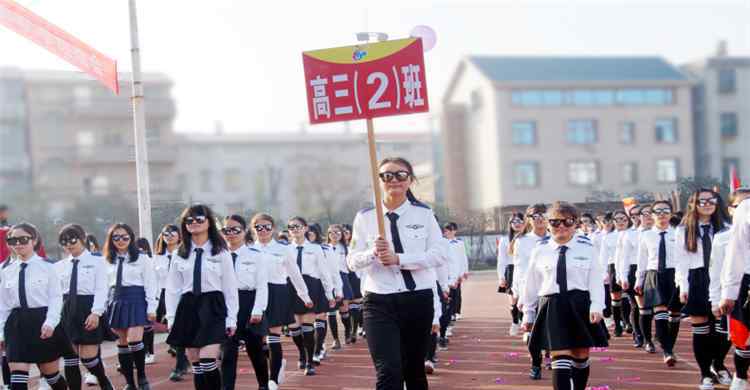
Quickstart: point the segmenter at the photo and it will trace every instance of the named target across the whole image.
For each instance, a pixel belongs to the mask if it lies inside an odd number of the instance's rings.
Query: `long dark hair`
[[[159,234],[156,241],[155,246],[155,251],[157,255],[165,255],[168,249],[168,245],[166,242],[164,235],[164,231],[168,230],[172,231],[176,231],[178,234],[178,238],[181,242],[180,229],[177,225],[171,224],[166,224],[163,228]]]
[[[378,166],[380,168],[385,165],[389,163],[394,163],[403,166],[409,174],[413,181],[418,180],[414,174],[413,166],[409,161],[404,158],[400,157],[388,157],[381,160]],[[410,188],[406,192],[406,196],[407,200],[411,203],[421,203],[414,195]]]
[[[227,249],[227,244],[219,233],[216,220],[213,212],[207,205],[197,204],[192,206],[185,208],[181,214],[179,221],[182,240],[177,254],[184,259],[188,258],[192,250],[192,234],[187,230],[187,226],[185,219],[189,217],[201,216],[205,216],[208,224],[208,238],[212,246],[211,255],[215,256]]]
[[[619,209],[612,212],[612,216],[613,220],[618,215],[624,215],[627,220],[627,228],[631,228],[633,224],[630,218],[630,217],[626,211],[622,209]],[[614,226],[613,231],[617,230]]]
[[[693,193],[689,198],[687,211],[682,222],[685,228],[685,233],[684,244],[687,251],[693,253],[697,252],[698,246],[698,237],[700,233],[700,217],[697,208],[700,194],[705,193],[709,193],[717,199],[717,202],[714,213],[710,216],[710,223],[714,233],[718,233],[725,228],[726,221],[728,220],[724,210],[725,206],[720,194],[710,189],[704,188],[700,188]]]
[[[132,228],[128,224],[122,223],[116,223],[109,228],[107,233],[103,250],[103,255],[110,264],[114,264],[117,255],[117,251],[112,238],[115,230],[120,229],[125,230],[130,239],[127,250],[129,257],[129,262],[136,262],[140,253],[137,246],[136,237]]]
[[[90,252],[95,253],[99,253],[101,250],[100,246],[97,239],[96,238],[93,234],[87,234],[85,240],[86,247]]]
[[[323,244],[322,230],[321,226],[317,223],[313,223],[308,226],[308,231],[306,235],[307,238],[307,234],[311,233],[315,234],[315,240],[308,240],[315,244]]]
[[[37,228],[33,224],[26,222],[22,222],[12,226],[8,231],[7,235],[9,238],[14,230],[22,230],[27,233],[31,236],[32,240],[37,241],[33,248],[34,252],[38,254],[38,253],[42,247],[42,238]]]
[[[138,237],[137,244],[138,248],[141,253],[146,254],[149,258],[153,257],[153,253],[150,245],[147,239],[143,237],[139,238]]]
[[[243,239],[246,243],[253,241],[253,236],[251,230],[253,229],[248,229],[247,222],[243,216],[236,214],[231,214],[233,215],[226,216],[224,220],[224,225],[231,220],[240,224],[243,230],[245,230],[245,235]]]
[[[338,224],[333,224],[328,227],[328,234],[326,234],[326,242],[333,247],[340,243],[343,247],[345,256],[348,255],[348,245],[345,238],[344,232],[345,228],[344,225]],[[338,229],[340,232],[340,240],[337,242],[331,242],[330,237],[330,231],[333,229]]]

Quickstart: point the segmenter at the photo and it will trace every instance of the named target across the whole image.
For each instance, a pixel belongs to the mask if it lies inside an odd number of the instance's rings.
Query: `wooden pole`
[[[380,182],[378,174],[378,164],[374,132],[374,125],[372,119],[367,119],[367,135],[368,139],[370,163],[371,169],[372,183],[378,228],[378,230],[380,237],[385,238],[385,232],[383,210],[382,193],[380,187]]]

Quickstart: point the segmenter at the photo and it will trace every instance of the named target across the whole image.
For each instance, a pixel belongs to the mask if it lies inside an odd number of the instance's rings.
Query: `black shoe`
[[[308,376],[312,376],[316,375],[315,369],[313,364],[308,364],[305,370],[305,375]]]
[[[615,327],[614,333],[615,337],[622,337],[623,333],[623,328],[619,325]]]
[[[171,347],[168,350],[169,356],[170,354],[173,358],[177,356],[177,353],[175,349]]]
[[[305,370],[307,366],[306,363],[307,362],[303,359],[298,361],[298,368],[301,370]]]
[[[448,349],[448,343],[446,338],[441,337],[439,340],[438,345],[439,343],[439,350],[444,351]]]
[[[674,367],[677,361],[673,354],[671,353],[665,353],[663,361],[669,367]]]
[[[175,382],[179,382],[183,380],[183,375],[184,375],[182,371],[174,370],[170,373],[169,379],[170,381]]]
[[[151,390],[150,385],[147,379],[148,378],[139,378],[138,381],[138,390]]]
[[[122,389],[123,390],[138,390],[134,387],[131,387],[131,386],[126,384]]]
[[[634,330],[632,324],[628,323],[626,323],[624,328],[625,332],[629,334],[633,334]]]
[[[542,378],[542,372],[541,367],[533,366],[532,366],[529,372],[529,378],[532,380],[541,380]]]
[[[638,336],[634,337],[633,344],[634,348],[643,348],[644,344],[643,339],[640,337],[636,337]]]
[[[647,342],[644,349],[647,353],[651,354],[655,353],[656,349],[653,343],[651,342]]]
[[[350,344],[356,344],[357,340],[357,339],[356,335],[352,335],[349,341]]]

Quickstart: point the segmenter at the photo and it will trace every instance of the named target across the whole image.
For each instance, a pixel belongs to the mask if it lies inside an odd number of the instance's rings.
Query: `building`
[[[698,84],[694,88],[695,146],[696,176],[719,178],[725,183],[729,182],[728,178],[732,165],[736,168],[739,177],[745,179],[743,183],[750,181],[750,158],[747,153],[750,148],[750,76],[750,57],[729,56],[725,42],[721,42],[716,55],[698,62],[686,65],[684,69],[691,74]]]
[[[32,178],[31,173],[31,161],[27,112],[25,102],[26,94],[24,81],[21,72],[16,69],[0,69],[0,141],[0,186],[5,196],[16,196],[30,191]]]
[[[460,61],[445,96],[441,128],[443,132],[446,203],[453,210],[487,210],[557,200],[582,202],[596,194],[607,193],[614,197],[642,191],[670,191],[679,177],[694,175],[691,82],[682,72],[659,57],[493,57],[471,56]]]
[[[200,202],[209,204],[220,214],[265,211],[282,218],[299,215],[350,223],[354,213],[372,199],[368,148],[365,134],[347,133],[282,132],[277,133],[223,134],[184,134],[180,142],[175,173],[182,203]],[[430,135],[426,133],[381,133],[377,135],[378,156],[401,156],[407,158],[416,166],[431,162],[432,154]]]

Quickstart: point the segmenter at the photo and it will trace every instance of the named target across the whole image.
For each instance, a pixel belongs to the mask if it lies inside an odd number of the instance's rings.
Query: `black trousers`
[[[364,309],[364,327],[367,334],[367,341],[370,353],[377,372],[376,390],[403,390],[405,382],[407,390],[427,390],[428,384],[424,368],[424,359],[429,349],[429,339],[434,313],[432,289],[383,295],[368,293],[363,301]]]
[[[262,349],[263,345],[263,337],[247,332],[243,332],[243,335],[235,335],[224,342],[223,346],[221,367],[222,371],[222,380],[224,389],[233,390],[236,382],[240,340],[241,338],[245,343],[247,355],[250,359],[254,369],[259,386],[267,386],[269,379],[268,366],[265,355]]]

